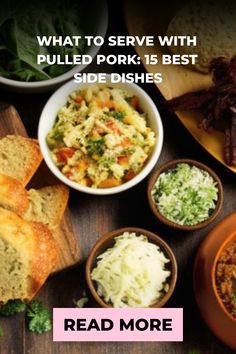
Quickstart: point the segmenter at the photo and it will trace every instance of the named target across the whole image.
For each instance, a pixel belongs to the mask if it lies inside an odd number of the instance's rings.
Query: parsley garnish
[[[9,316],[13,315],[17,313],[24,312],[26,308],[26,304],[24,303],[20,300],[9,300],[5,305],[1,306],[0,310],[0,314],[4,316]]]
[[[104,152],[104,138],[99,138],[101,139],[94,140],[92,139],[88,140],[88,143],[86,148],[89,156],[96,155],[102,156]]]
[[[124,112],[116,112],[116,110],[113,114],[113,117],[118,120],[120,121],[124,121],[123,120],[126,115],[126,113]]]
[[[52,329],[51,317],[49,311],[45,308],[43,306],[39,301],[33,300],[28,306],[26,315],[29,319],[28,327],[30,331],[38,333],[41,333],[49,331]]]

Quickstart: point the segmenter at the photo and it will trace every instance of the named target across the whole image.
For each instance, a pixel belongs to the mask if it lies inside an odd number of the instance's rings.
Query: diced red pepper
[[[69,180],[72,176],[72,172],[69,171],[64,174],[68,179],[69,177]]]
[[[81,104],[82,100],[83,102],[83,97],[81,96],[77,96],[74,101],[79,104]]]
[[[59,149],[56,153],[57,159],[59,163],[65,163],[63,164],[67,163],[67,160],[73,156],[76,150],[77,149],[71,148],[63,148]]]
[[[90,187],[92,186],[93,182],[89,177],[85,177],[86,183],[87,186]]]
[[[139,109],[139,100],[137,96],[133,96],[131,99],[131,104],[134,109],[137,110]]]
[[[136,174],[135,173],[133,170],[130,170],[125,174],[124,179],[126,181],[128,181],[134,178]]]
[[[122,165],[127,165],[129,161],[129,157],[125,155],[118,156],[118,160],[117,158],[119,164]]]
[[[129,146],[131,144],[131,140],[127,137],[123,137],[125,138],[121,141],[121,145],[124,146]]]
[[[108,121],[106,125],[106,126],[114,132],[118,134],[119,135],[120,135],[120,131],[116,124],[114,124],[116,123],[112,121]]]

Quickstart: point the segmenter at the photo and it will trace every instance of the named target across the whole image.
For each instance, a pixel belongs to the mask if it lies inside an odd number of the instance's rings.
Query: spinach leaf
[[[46,63],[37,64],[37,54],[60,54],[61,56],[68,55],[71,57],[75,54],[82,54],[86,52],[86,48],[85,41],[81,41],[81,43],[78,47],[74,46],[58,46],[40,47],[37,41],[37,36],[63,36],[83,36],[83,31],[80,29],[78,17],[80,9],[79,4],[75,3],[71,0],[48,1],[43,3],[33,0],[29,3],[24,0],[20,7],[12,0],[8,0],[6,7],[0,14],[0,75],[6,77],[24,81],[33,81],[46,80],[60,75],[70,70],[73,66],[53,65],[51,66]]]
[[[73,66],[63,65],[55,65],[57,64],[50,66],[46,69],[46,71],[51,78],[56,77],[65,73],[69,70],[73,68]]]

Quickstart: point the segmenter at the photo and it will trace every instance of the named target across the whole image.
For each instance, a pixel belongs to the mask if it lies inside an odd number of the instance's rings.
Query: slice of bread
[[[15,212],[19,215],[23,215],[29,207],[29,203],[28,194],[21,182],[9,176],[3,175],[0,174],[0,206],[7,209],[11,210]]]
[[[15,178],[21,182],[25,186],[29,181],[36,171],[42,161],[42,157],[38,143],[36,140],[27,138],[21,136],[13,135],[8,135],[1,139],[0,140],[0,173]]]
[[[5,303],[9,300],[19,299],[24,300],[31,300],[44,283],[56,264],[58,259],[58,251],[55,241],[47,227],[40,223],[25,221],[15,213],[2,208],[0,208],[0,303]]]
[[[59,225],[68,202],[69,195],[69,191],[67,187],[61,184],[50,186],[36,190],[31,188],[28,193],[29,197],[29,207],[24,215],[24,219],[34,221],[41,222],[47,225],[50,229],[54,229]]]

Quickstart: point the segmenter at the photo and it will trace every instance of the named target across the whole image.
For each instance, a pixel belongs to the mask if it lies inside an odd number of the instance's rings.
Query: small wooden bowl
[[[189,159],[179,159],[171,161],[164,164],[157,169],[151,177],[148,184],[147,194],[150,207],[153,213],[157,219],[166,225],[175,229],[186,231],[192,231],[200,229],[207,226],[209,224],[216,218],[220,211],[223,203],[223,189],[222,184],[218,176],[207,166],[197,161]],[[171,221],[161,214],[156,205],[153,199],[152,195],[152,191],[155,184],[161,173],[165,172],[175,167],[178,163],[185,163],[199,168],[208,172],[212,176],[214,180],[217,184],[218,192],[218,198],[215,209],[208,219],[200,223],[193,225],[180,225]]]
[[[113,246],[115,242],[114,239],[117,236],[121,235],[125,232],[133,232],[138,235],[142,234],[147,236],[148,240],[153,243],[159,246],[166,256],[170,261],[169,264],[171,272],[169,283],[169,289],[165,295],[156,303],[149,307],[157,308],[155,307],[162,307],[168,301],[172,294],[174,290],[176,284],[177,276],[177,263],[174,255],[172,251],[165,241],[164,241],[159,237],[151,232],[140,228],[129,227],[127,228],[123,228],[112,231],[102,236],[96,243],[92,249],[87,260],[86,265],[86,280],[89,288],[93,296],[96,301],[101,307],[108,308],[112,308],[113,306],[105,302],[102,297],[98,295],[95,282],[91,278],[91,273],[96,263],[97,256],[104,252],[107,249]]]

